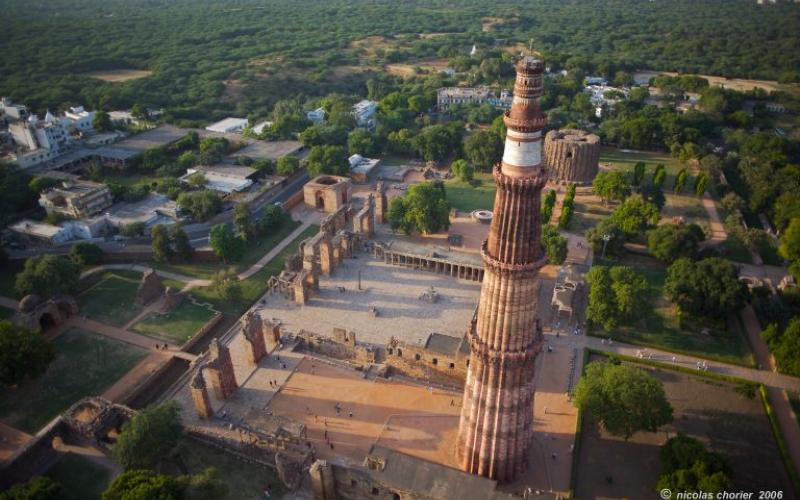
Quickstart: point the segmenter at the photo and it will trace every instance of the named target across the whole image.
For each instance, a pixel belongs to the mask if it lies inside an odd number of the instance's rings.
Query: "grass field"
[[[123,82],[146,77],[151,75],[153,71],[147,70],[123,69],[113,69],[115,70],[95,71],[84,74],[88,77],[101,80],[107,82]]]
[[[240,315],[246,310],[265,292],[268,278],[279,273],[284,269],[284,260],[296,251],[301,241],[314,235],[319,231],[319,226],[313,224],[291,242],[284,250],[258,272],[249,278],[240,282],[242,289],[242,300],[232,303],[226,302],[219,297],[214,290],[209,287],[203,287],[194,289],[190,292],[201,302],[205,301],[210,303],[217,309],[227,314]]]
[[[637,272],[645,276],[649,285],[649,301],[652,307],[631,324],[622,325],[610,332],[613,337],[622,341],[637,345],[646,346],[689,355],[694,355],[747,366],[754,366],[754,361],[741,326],[736,318],[729,320],[726,328],[709,327],[709,334],[701,333],[702,327],[691,328],[679,326],[676,314],[678,309],[664,297],[663,290],[666,273],[666,266],[653,258],[629,255],[620,263],[631,267]],[[594,332],[599,334],[599,328]]]
[[[196,305],[185,299],[178,307],[166,314],[151,313],[133,326],[132,330],[156,339],[173,343],[177,345],[181,345],[194,335],[201,327],[213,317],[214,312],[203,306]]]
[[[47,472],[47,476],[63,485],[60,500],[89,500],[100,499],[102,492],[109,486],[111,479],[111,474],[108,469],[81,456],[73,453],[68,453]]]
[[[203,279],[212,279],[220,270],[232,269],[237,273],[246,270],[293,232],[301,223],[293,220],[288,220],[276,230],[270,234],[259,238],[255,241],[247,243],[245,254],[240,262],[233,264],[227,264],[220,262],[196,263],[152,263],[154,268],[186,275],[192,277]]]
[[[81,292],[77,298],[81,314],[100,322],[115,326],[122,326],[133,318],[140,312],[141,308],[134,303],[136,294],[141,278],[140,272],[116,270],[103,272],[100,280]]]
[[[601,148],[600,163],[601,167],[608,167],[613,170],[616,170],[628,173],[633,171],[635,164],[641,161],[646,163],[646,171],[644,179],[645,184],[651,181],[656,165],[664,164],[667,176],[663,186],[665,190],[671,190],[676,174],[686,166],[678,160],[671,157],[668,153],[644,151],[631,151],[608,147]],[[690,175],[686,183],[687,189],[693,186],[694,177]]]
[[[44,375],[36,380],[24,383],[17,388],[0,388],[0,421],[29,433],[34,433],[53,418],[81,398],[102,393],[143,359],[148,353],[144,349],[78,329],[72,328],[53,340],[58,355]]]
[[[496,188],[491,174],[487,173],[476,173],[475,178],[472,182],[468,183],[455,179],[449,180],[445,183],[447,198],[453,208],[466,212],[470,212],[477,209],[481,209],[492,210],[494,201]]]
[[[158,468],[159,472],[172,475],[197,474],[210,467],[215,468],[219,477],[228,487],[228,492],[224,498],[229,500],[265,498],[264,492],[268,486],[272,493],[272,498],[280,498],[286,490],[275,471],[271,469],[240,461],[228,453],[188,438],[182,438],[176,450],[175,459],[162,460]]]
[[[772,490],[790,491],[791,483],[784,466],[769,421],[757,392],[744,391],[740,384],[718,381],[665,369],[655,369],[634,363],[662,381],[667,397],[674,411],[673,422],[660,428],[658,433],[639,432],[626,441],[609,435],[592,424],[590,418],[583,418],[577,461],[576,498],[655,498],[654,490],[661,468],[659,457],[660,446],[665,440],[679,432],[700,440],[712,451],[720,453],[730,469],[730,476],[735,491]]]

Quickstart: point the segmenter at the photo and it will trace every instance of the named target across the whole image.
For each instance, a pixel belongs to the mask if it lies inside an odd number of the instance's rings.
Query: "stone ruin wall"
[[[600,151],[600,140],[597,135],[574,129],[564,129],[548,132],[545,138],[544,145],[545,162],[550,171],[550,180],[557,182],[563,182],[583,184],[590,184],[598,172]]]

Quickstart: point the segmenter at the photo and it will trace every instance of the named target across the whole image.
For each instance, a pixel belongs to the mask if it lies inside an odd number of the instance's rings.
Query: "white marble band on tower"
[[[529,133],[516,131],[509,129],[507,133],[502,161],[508,165],[519,167],[533,167],[541,164],[542,152],[541,131],[537,131]]]

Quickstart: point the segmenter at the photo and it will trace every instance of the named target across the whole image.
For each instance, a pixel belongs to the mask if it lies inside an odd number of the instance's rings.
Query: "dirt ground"
[[[755,491],[762,490],[783,490],[786,499],[792,490],[759,395],[756,393],[752,399],[737,391],[735,385],[670,371],[645,368],[662,380],[669,400],[674,410],[674,422],[656,433],[639,432],[626,441],[598,430],[584,419],[579,454],[576,497],[581,499],[602,498],[652,498],[660,470],[659,451],[662,444],[680,432],[700,440],[712,451],[720,453],[729,465],[735,490]]]
[[[152,74],[153,71],[145,70],[121,69],[119,70],[97,71],[86,73],[85,76],[109,82],[122,82],[136,79],[146,77]]]
[[[309,440],[314,444],[320,459],[343,457],[360,464],[372,445],[377,442],[411,455],[451,465],[460,404],[461,394],[388,380],[364,379],[361,373],[336,366],[311,357],[302,360],[281,390],[270,402],[269,407],[277,415],[287,416],[306,425]],[[335,406],[338,402],[342,410],[337,414]],[[333,450],[325,439],[326,429],[329,443],[333,444]]]

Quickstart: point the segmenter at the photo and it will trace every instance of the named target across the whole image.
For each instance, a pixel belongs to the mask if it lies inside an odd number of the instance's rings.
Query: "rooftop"
[[[245,118],[229,117],[211,124],[205,127],[206,130],[216,132],[229,132],[233,130],[241,130],[247,127],[249,121]]]
[[[294,154],[301,150],[303,146],[301,142],[288,140],[280,141],[262,141],[258,140],[251,143],[242,149],[236,152],[235,156],[243,156],[254,159],[267,159],[276,160],[284,156]]]
[[[185,136],[188,130],[170,125],[162,125],[155,128],[132,136],[104,149],[105,150],[120,150],[133,151],[134,155],[155,147],[162,147],[172,143]]]
[[[469,345],[465,342],[463,337],[454,337],[449,335],[445,335],[437,333],[432,333],[428,338],[425,345],[425,348],[430,351],[451,356],[454,356],[459,350],[464,353],[469,354]]]
[[[64,230],[61,227],[28,219],[24,219],[10,226],[10,229],[17,232],[44,238],[51,238]]]

